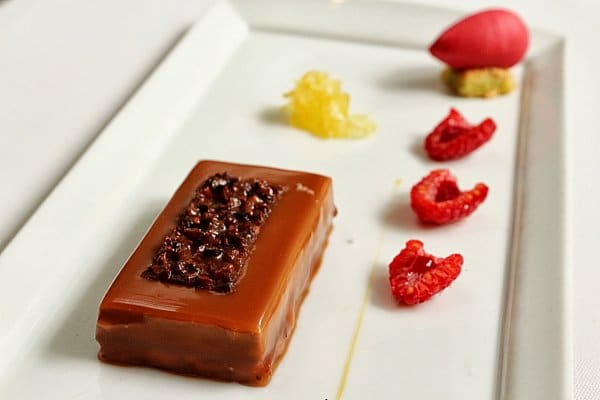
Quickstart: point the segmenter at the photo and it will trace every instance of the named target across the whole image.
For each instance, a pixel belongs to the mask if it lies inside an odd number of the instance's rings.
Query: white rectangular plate
[[[423,49],[457,13],[412,5],[370,2],[278,1],[238,1],[232,4],[219,0],[191,30],[73,168],[0,256],[0,324],[0,398],[103,399],[137,398],[218,399],[357,399],[372,398],[558,400],[570,398],[571,362],[563,210],[564,173],[562,103],[562,41],[550,35],[535,32],[527,63],[515,70],[520,91],[487,101],[448,96],[438,78],[441,66]],[[339,213],[323,265],[304,304],[288,351],[267,388],[259,388],[178,376],[151,369],[118,367],[98,362],[94,333],[98,304],[117,271],[184,176],[198,159],[217,159],[312,171],[332,176]],[[281,113],[282,96],[305,71],[321,68],[340,78],[352,96],[352,110],[370,113],[378,124],[377,134],[365,140],[324,141],[287,126]],[[425,304],[399,308],[391,297],[387,281],[387,264],[408,239],[421,239],[434,255],[462,252],[466,260],[462,275],[451,287]],[[484,205],[464,222],[435,228],[419,225],[409,206],[408,194],[412,185],[434,168],[451,168],[465,189],[482,180],[492,189]],[[424,136],[452,107],[456,107],[474,122],[491,115],[500,127],[491,142],[464,160],[439,164],[425,158],[421,149]]]

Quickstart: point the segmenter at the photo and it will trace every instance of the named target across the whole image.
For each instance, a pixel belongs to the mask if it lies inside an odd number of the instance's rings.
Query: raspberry
[[[418,183],[414,185],[411,191],[411,207],[417,215],[421,221],[426,223],[443,224],[454,222],[467,216],[474,212],[477,208],[486,198],[488,192],[488,188],[484,183],[479,183],[470,191],[461,192],[457,185],[457,180],[448,169],[441,169],[432,171]]]
[[[431,133],[426,137],[424,145],[428,155],[432,160],[440,161],[460,158],[465,156],[481,146],[491,138],[496,129],[496,125],[492,119],[488,118],[476,126],[469,123],[464,118],[456,109],[452,108],[447,117],[437,125]]]
[[[409,240],[404,248],[392,261],[389,265],[389,277],[392,293],[398,302],[411,305],[423,302],[427,300],[450,285],[460,274],[464,258],[459,254],[453,254],[445,258],[439,258],[425,252],[422,242],[417,240]]]

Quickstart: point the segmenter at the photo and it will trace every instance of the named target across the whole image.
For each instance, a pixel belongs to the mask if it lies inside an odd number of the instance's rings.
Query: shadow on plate
[[[402,186],[410,188],[400,193],[395,195],[380,212],[380,220],[382,224],[391,228],[400,229],[408,231],[436,229],[436,225],[431,225],[420,222],[410,205],[410,189],[415,182],[405,182]],[[398,243],[399,249],[403,247],[404,243]],[[406,240],[410,239],[408,236]]]
[[[274,107],[267,107],[261,110],[258,115],[260,120],[268,124],[275,125],[283,125],[287,126],[288,124],[286,116],[284,112],[281,107],[277,107],[273,106]]]
[[[410,153],[416,157],[421,159],[425,161],[430,161],[424,147],[424,141],[426,136],[429,132],[423,132],[422,134],[413,136],[415,137],[409,148]]]
[[[372,277],[370,298],[370,302],[376,307],[388,310],[395,310],[398,306],[391,292],[388,273],[388,268],[387,264],[382,263],[377,265]]]
[[[49,356],[57,356],[71,358],[95,359],[98,350],[98,346],[95,340],[95,329],[99,305],[106,291],[122,266],[141,239],[151,224],[164,206],[164,203],[156,203],[147,205],[146,210],[122,237],[123,239],[118,247],[107,253],[106,259],[98,269],[98,273],[85,289],[81,297],[75,301],[66,303],[73,308],[68,312],[67,316],[53,335],[49,345],[48,352]]]
[[[405,90],[416,91],[432,91],[447,96],[452,96],[443,83],[440,78],[441,68],[435,67],[418,67],[399,68],[392,71],[387,75],[380,78],[378,85],[383,89],[389,91],[401,91]]]

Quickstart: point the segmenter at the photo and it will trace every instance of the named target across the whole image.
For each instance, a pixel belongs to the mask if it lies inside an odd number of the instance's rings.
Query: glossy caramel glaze
[[[101,304],[96,337],[101,346],[99,357],[103,360],[118,363],[153,366],[177,372],[262,385],[268,382],[275,366],[284,353],[295,325],[296,316],[311,279],[319,264],[330,231],[335,210],[330,179],[319,175],[254,166],[205,161],[197,164],[166,206],[116,278]],[[151,260],[162,239],[176,224],[178,215],[191,199],[197,186],[213,174],[226,172],[241,178],[257,178],[284,186],[288,189],[273,209],[271,215],[264,224],[256,242],[256,247],[249,260],[245,274],[231,294],[216,294],[192,288],[149,281],[140,276]]]

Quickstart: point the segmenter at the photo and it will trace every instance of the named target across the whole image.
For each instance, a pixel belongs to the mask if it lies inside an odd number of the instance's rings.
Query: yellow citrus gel
[[[375,122],[368,115],[360,114],[349,115],[350,95],[342,91],[341,81],[331,78],[326,72],[314,71],[309,71],[302,76],[292,91],[284,94],[289,102],[285,107],[289,117],[289,123],[294,126],[307,131],[322,138],[362,138],[374,132],[376,128]]]
[[[495,97],[495,96],[509,93],[514,90],[516,86],[510,70],[502,68],[492,68],[470,69],[462,71],[458,71],[448,67],[442,74],[442,79],[447,86],[456,94],[463,97]]]

